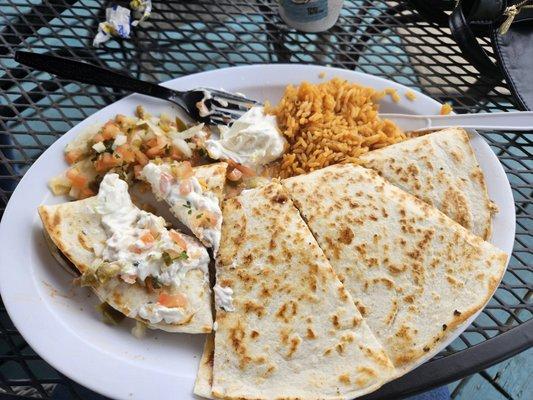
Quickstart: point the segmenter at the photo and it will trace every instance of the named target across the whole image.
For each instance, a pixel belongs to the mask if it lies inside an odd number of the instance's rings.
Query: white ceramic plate
[[[0,228],[0,287],[3,300],[14,324],[34,350],[55,368],[79,383],[109,397],[124,399],[177,399],[193,398],[192,389],[204,339],[203,335],[172,334],[150,330],[146,338],[139,340],[130,334],[131,325],[124,323],[116,327],[105,326],[94,306],[99,302],[88,290],[73,287],[71,276],[61,269],[49,253],[42,234],[42,228],[37,212],[38,205],[62,202],[63,198],[53,198],[47,187],[47,181],[67,167],[63,159],[63,149],[75,136],[94,124],[103,123],[118,113],[131,115],[137,105],[141,104],[154,115],[164,112],[179,114],[179,110],[165,102],[139,95],[131,95],[99,111],[79,124],[54,143],[29,169],[16,189],[5,211]],[[317,66],[291,65],[255,65],[217,70],[179,78],[165,83],[167,87],[184,90],[202,86],[220,88],[243,93],[251,98],[278,102],[286,85],[303,81],[320,82],[319,73],[324,72],[327,79],[336,76],[379,89],[394,87],[403,98],[397,105],[387,96],[382,100],[381,111],[420,114],[439,113],[441,104],[418,92],[415,101],[409,101],[402,95],[409,89],[390,81],[357,72]],[[514,203],[508,180],[500,163],[485,141],[473,131],[472,144],[487,181],[490,196],[501,210],[494,220],[492,243],[511,255],[514,238],[515,222]],[[470,325],[468,320],[463,329]]]

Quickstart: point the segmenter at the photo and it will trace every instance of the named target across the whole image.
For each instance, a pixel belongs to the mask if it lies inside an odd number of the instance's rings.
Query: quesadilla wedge
[[[217,259],[217,283],[214,288],[217,327],[215,337],[215,343],[212,392],[214,396],[229,399],[271,399],[275,398],[322,399],[340,399],[351,398],[376,390],[395,373],[392,365],[355,306],[353,300],[336,277],[332,268],[282,186],[277,181],[262,187],[242,192],[240,196],[226,200],[223,205],[222,241]]]
[[[214,334],[208,334],[206,339],[195,382],[193,392],[197,395],[206,398],[213,398],[212,393],[213,373],[214,351]]]
[[[433,206],[478,236],[486,240],[490,239],[492,218],[497,209],[489,198],[484,177],[473,152],[467,132],[461,128],[449,128],[405,141],[373,151],[361,156],[362,166],[375,170],[388,181]]]
[[[150,162],[142,169],[140,177],[151,185],[152,191],[158,200],[163,200],[169,205],[172,212],[206,247],[213,247],[216,254],[220,240],[220,232],[222,220],[222,214],[220,208],[220,204],[223,197],[223,191],[227,164],[223,162],[192,168],[189,162],[160,163]]]
[[[129,195],[127,183],[119,179],[118,174],[107,174],[102,181],[98,195],[87,199],[62,204],[39,207],[39,213],[45,229],[56,246],[76,267],[81,274],[81,283],[91,287],[100,299],[127,316],[139,320],[151,328],[175,332],[202,333],[210,332],[212,328],[212,318],[208,271],[209,256],[206,250],[196,239],[166,228],[164,219],[142,210],[134,206]]]
[[[376,171],[350,164],[332,166],[306,175],[285,179],[283,183],[340,279],[351,294],[372,331],[380,341],[400,374],[412,369],[418,361],[433,354],[439,342],[445,341],[457,327],[482,308],[493,294],[505,270],[507,255],[489,243],[474,235],[439,211],[381,178]]]

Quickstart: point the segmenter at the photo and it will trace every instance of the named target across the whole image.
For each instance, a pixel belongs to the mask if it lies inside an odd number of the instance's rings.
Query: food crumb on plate
[[[443,103],[440,110],[440,115],[446,115],[450,114],[453,110],[452,106],[448,103]]]
[[[327,74],[323,71],[318,74],[318,75],[320,79],[324,79],[326,75]]]
[[[385,90],[385,94],[389,95],[393,101],[393,102],[398,103],[401,99],[399,95],[396,90],[397,89],[391,88],[386,88]]]
[[[410,90],[405,93],[406,100],[407,98],[410,101],[414,101],[416,98],[416,94],[412,91]]]

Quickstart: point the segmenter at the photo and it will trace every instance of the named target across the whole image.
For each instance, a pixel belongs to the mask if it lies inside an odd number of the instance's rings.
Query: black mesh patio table
[[[303,34],[289,28],[279,19],[276,1],[155,1],[151,18],[127,40],[111,40],[97,50],[91,45],[99,22],[104,20],[107,1],[77,0],[0,0],[0,214],[4,211],[10,196],[27,169],[63,133],[102,107],[123,97],[125,93],[62,80],[17,64],[13,59],[14,51],[22,49],[74,58],[120,70],[145,80],[159,82],[197,72],[231,66],[258,63],[297,63],[326,65],[369,73],[407,85],[440,101],[451,103],[456,112],[485,112],[517,110],[505,83],[483,78],[461,55],[447,28],[426,22],[403,1],[345,1],[339,22],[329,31],[318,34]],[[516,206],[516,236],[513,255],[503,280],[489,305],[462,335],[431,361],[366,398],[371,399],[399,398],[426,390],[461,378],[483,369],[530,347],[533,341],[531,288],[532,284],[533,182],[533,133],[484,132],[483,136],[489,143],[503,165],[511,183]],[[10,321],[5,308],[0,307],[0,392],[13,396],[51,398],[53,391],[61,388],[73,398],[84,398],[84,392],[49,366],[29,347]]]

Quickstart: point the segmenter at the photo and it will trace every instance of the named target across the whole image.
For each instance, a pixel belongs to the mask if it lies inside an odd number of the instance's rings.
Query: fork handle
[[[14,59],[19,63],[33,68],[42,71],[48,72],[64,79],[72,80],[78,82],[117,89],[121,89],[162,99],[167,100],[171,99],[176,101],[175,91],[153,83],[146,82],[121,74],[109,69],[95,66],[87,63],[66,58],[43,54],[21,51],[16,51]]]
[[[381,118],[392,120],[401,128],[407,131],[413,131],[429,129],[446,128],[459,126],[465,128],[502,131],[526,131],[533,130],[533,112],[529,111],[520,111],[516,112],[504,112],[463,114],[435,115],[416,115],[394,114],[379,114]]]

